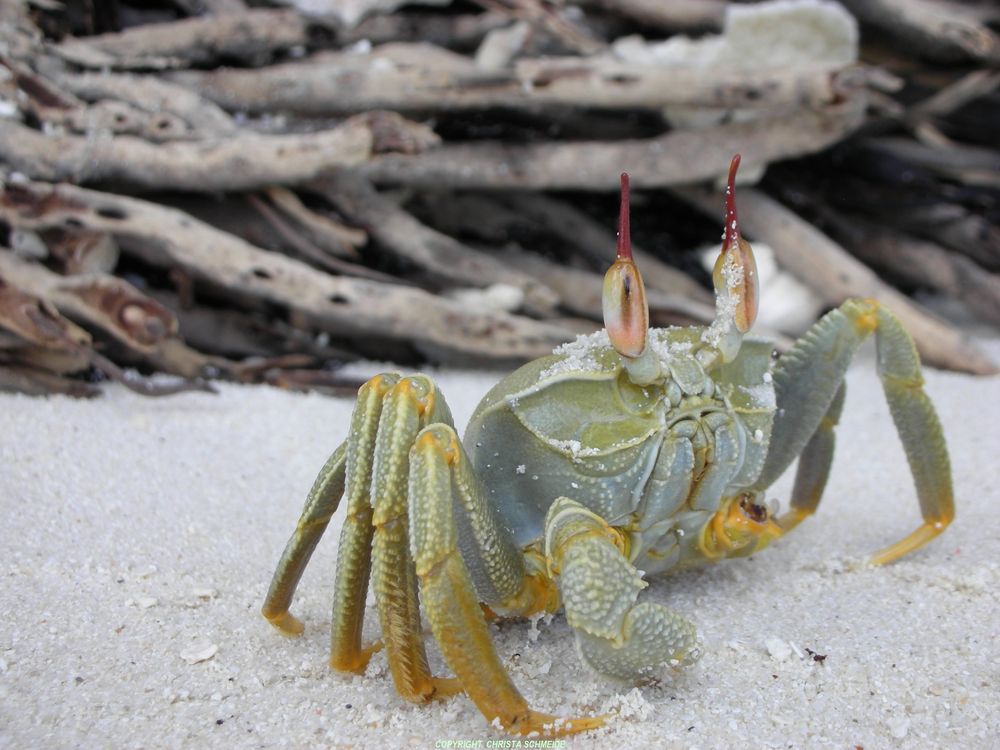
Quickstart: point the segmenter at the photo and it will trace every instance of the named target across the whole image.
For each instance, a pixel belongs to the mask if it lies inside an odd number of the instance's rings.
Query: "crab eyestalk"
[[[740,161],[740,155],[736,154],[731,161],[725,203],[725,229],[722,249],[713,269],[713,279],[716,295],[716,318],[703,336],[704,341],[718,351],[724,361],[731,361],[737,354],[743,335],[752,327],[757,315],[759,300],[759,284],[755,259],[750,244],[741,236],[735,202],[735,177]]]
[[[647,345],[648,321],[648,307],[642,278],[632,256],[629,217],[629,181],[627,173],[621,173],[621,195],[616,259],[604,277],[602,300],[604,323],[612,346],[622,357],[631,380],[639,384],[651,382],[659,376],[659,363]]]

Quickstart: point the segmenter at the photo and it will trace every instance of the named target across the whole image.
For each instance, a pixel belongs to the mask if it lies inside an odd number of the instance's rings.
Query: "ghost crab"
[[[757,282],[752,249],[739,233],[733,188],[738,155],[730,168],[724,243],[713,274],[718,314],[711,326],[649,330],[643,284],[630,251],[627,176],[623,174],[618,257],[604,279],[605,332],[582,338],[518,369],[492,389],[479,404],[460,443],[443,396],[426,375],[379,374],[360,388],[347,439],[322,468],[274,575],[262,612],[281,633],[298,634],[303,626],[288,610],[299,577],[343,496],[347,506],[337,559],[330,664],[340,671],[362,673],[381,642],[363,648],[360,635],[370,577],[393,681],[401,696],[418,703],[465,691],[485,716],[511,733],[568,734],[599,727],[603,716],[562,720],[530,709],[493,649],[487,619],[564,611],[582,659],[599,673],[633,681],[694,660],[699,653],[694,627],[661,604],[636,601],[647,577],[754,553],[789,531],[816,510],[827,479],[834,447],[834,429],[844,401],[844,374],[859,343],[875,334],[879,375],[915,481],[923,522],[909,536],[877,553],[871,562],[884,565],[920,547],[944,530],[954,515],[950,468],[940,424],[923,387],[919,359],[912,340],[894,316],[873,300],[850,299],[822,318],[773,367],[770,342],[743,338],[757,315]],[[798,458],[790,510],[774,518],[763,493]],[[456,678],[431,676],[423,641],[420,600],[445,660]]]

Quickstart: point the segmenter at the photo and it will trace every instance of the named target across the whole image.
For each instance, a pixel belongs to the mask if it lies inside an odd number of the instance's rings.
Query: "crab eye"
[[[642,278],[632,256],[629,219],[629,185],[627,172],[621,174],[621,197],[617,251],[617,259],[605,275],[603,289],[602,302],[605,327],[612,345],[618,353],[626,357],[638,357],[645,349],[648,324],[648,311]]]

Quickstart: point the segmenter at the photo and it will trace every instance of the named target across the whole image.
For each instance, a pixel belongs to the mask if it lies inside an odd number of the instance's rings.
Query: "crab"
[[[304,627],[288,610],[301,574],[342,498],[347,505],[337,557],[330,666],[360,675],[384,643],[394,685],[401,696],[417,704],[465,692],[489,721],[514,734],[563,735],[600,727],[606,716],[558,718],[533,710],[517,689],[494,648],[487,622],[496,617],[527,617],[564,610],[582,660],[599,673],[635,683],[696,660],[701,648],[690,622],[659,603],[638,600],[647,578],[757,553],[815,512],[826,484],[834,448],[834,429],[844,402],[844,375],[858,345],[874,334],[879,377],[912,472],[923,520],[914,532],[870,558],[881,566],[921,547],[945,529],[955,514],[949,460],[939,420],[922,386],[920,363],[913,341],[892,313],[872,299],[849,299],[823,317],[776,362],[769,341],[746,336],[757,314],[758,290],[753,250],[740,233],[733,193],[738,154],[730,167],[722,250],[715,266],[716,317],[710,326],[649,329],[644,287],[630,249],[627,175],[623,174],[617,258],[605,276],[603,292],[605,331],[580,338],[508,375],[482,399],[460,442],[443,395],[427,375],[378,374],[361,386],[346,440],[323,466],[275,572],[261,613],[283,634],[298,635]],[[778,515],[765,491],[798,458],[789,510]],[[421,618],[421,603],[440,651],[455,677],[434,676],[429,669]],[[369,580],[374,590],[383,641],[362,646],[362,628]]]

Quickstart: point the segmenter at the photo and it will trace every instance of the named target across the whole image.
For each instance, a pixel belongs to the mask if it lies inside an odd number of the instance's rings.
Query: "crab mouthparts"
[[[605,275],[602,296],[603,315],[606,329],[611,343],[617,352],[623,356],[632,358],[640,356],[645,349],[648,324],[648,310],[643,282],[632,256],[629,216],[629,181],[627,173],[621,173],[621,194],[617,248],[617,259]]]

